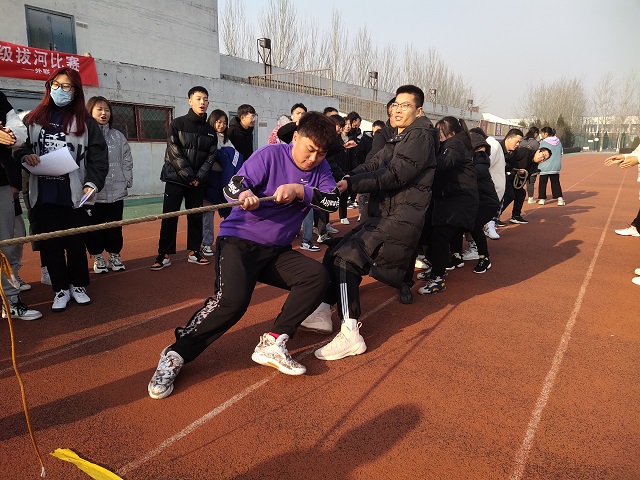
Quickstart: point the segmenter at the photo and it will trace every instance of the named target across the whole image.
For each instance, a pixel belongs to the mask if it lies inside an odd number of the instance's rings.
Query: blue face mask
[[[74,93],[72,91],[66,92],[61,88],[56,89],[51,89],[50,95],[55,104],[59,107],[63,107],[67,105],[72,101],[74,97]]]

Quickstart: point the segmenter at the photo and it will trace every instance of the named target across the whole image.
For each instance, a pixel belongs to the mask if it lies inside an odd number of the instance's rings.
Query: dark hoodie
[[[235,116],[230,121],[228,129],[228,138],[239,153],[247,160],[254,151],[253,144],[253,135],[254,127],[244,128],[241,123],[239,117]]]

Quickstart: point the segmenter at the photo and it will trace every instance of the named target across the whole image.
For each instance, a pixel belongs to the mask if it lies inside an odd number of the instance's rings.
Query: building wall
[[[20,45],[28,45],[25,5],[74,16],[77,53],[81,55],[88,51],[95,58],[142,66],[172,70],[215,78],[220,78],[217,0],[138,0],[131,2],[120,0],[32,0],[28,1],[2,1],[0,7],[1,36],[3,40]]]

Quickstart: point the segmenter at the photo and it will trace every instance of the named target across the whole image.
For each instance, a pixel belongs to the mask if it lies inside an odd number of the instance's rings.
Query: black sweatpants
[[[506,178],[508,178],[501,208],[501,214],[505,211],[509,205],[513,202],[512,217],[520,216],[522,212],[522,208],[526,197],[526,190],[523,188],[515,188],[513,184],[513,176],[511,175]]]
[[[329,277],[324,267],[318,262],[289,247],[269,247],[236,237],[225,236],[217,238],[215,263],[216,269],[215,294],[205,302],[204,307],[195,312],[185,327],[175,329],[176,342],[169,348],[182,356],[185,362],[190,362],[202,353],[206,348],[240,320],[248,308],[256,283],[260,282],[290,291],[285,302],[270,331],[279,334],[286,334],[293,337],[300,323],[317,308],[324,299],[329,283]]]
[[[179,211],[184,198],[185,209],[202,207],[205,191],[205,187],[202,185],[198,187],[189,187],[167,182],[165,185],[165,190],[163,204],[163,213]],[[163,219],[161,225],[158,252],[160,254],[176,254],[176,239],[178,220],[178,216],[173,218]],[[189,214],[187,217],[187,250],[200,251],[202,240],[202,214]]]
[[[108,229],[95,231],[88,233],[87,242],[87,250],[92,255],[100,254],[104,251],[111,253],[120,253],[123,246],[122,226]],[[124,201],[120,200],[112,203],[98,203],[86,209],[91,212],[91,224],[95,225],[103,223],[122,220],[123,216],[123,209]]]
[[[563,196],[562,190],[559,179],[559,174],[549,174],[547,175],[541,174],[539,180],[539,192],[538,199],[546,199],[547,195],[546,193],[548,180],[552,181],[551,182],[551,189],[553,198],[556,199]]]
[[[85,247],[87,234],[77,234],[39,242],[41,259],[43,266],[47,267],[51,280],[54,292],[69,288],[70,284],[79,287],[86,287],[89,283],[88,262]],[[38,233],[44,233],[85,226],[89,224],[89,218],[87,212],[83,207],[75,209],[69,206],[54,205],[50,204],[40,205],[36,204],[31,210],[31,214],[37,225]]]
[[[638,213],[635,218],[630,224],[634,226],[637,227],[635,228],[640,230],[640,211],[639,209]]]
[[[446,271],[446,267],[450,259],[450,245],[455,235],[461,235],[460,227],[457,227],[449,225],[434,225],[432,228],[432,236],[430,245],[428,258],[432,266],[432,274],[442,277]]]
[[[338,242],[326,250],[323,260],[323,265],[330,276],[331,282],[324,301],[330,305],[336,304],[340,320],[347,318],[357,320],[361,314],[359,288],[363,276],[369,273],[369,265],[362,269],[350,263],[338,256],[332,255]]]

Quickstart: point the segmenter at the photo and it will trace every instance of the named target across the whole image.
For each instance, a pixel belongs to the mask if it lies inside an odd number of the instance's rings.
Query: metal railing
[[[329,97],[333,96],[333,80],[332,69],[324,69],[320,70],[313,70],[249,76],[249,82],[251,85],[264,87],[298,93]]]
[[[356,111],[364,119],[372,122],[376,120],[381,120],[385,121],[387,118],[387,111],[385,103],[365,99],[344,94],[334,94],[333,97],[338,99],[339,105],[338,109],[342,112],[346,113]]]

